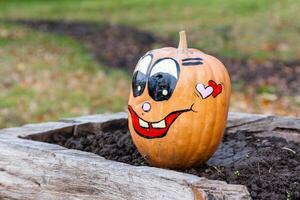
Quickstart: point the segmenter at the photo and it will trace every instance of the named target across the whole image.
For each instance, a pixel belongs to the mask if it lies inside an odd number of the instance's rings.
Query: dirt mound
[[[19,20],[12,23],[15,23],[25,25],[37,30],[59,34],[68,35],[84,43],[88,49],[93,55],[96,60],[110,67],[118,67],[127,70],[131,72],[135,66],[140,57],[155,46],[173,46],[175,45],[172,40],[167,39],[153,35],[153,34],[130,27],[121,25],[103,24],[97,23],[53,21],[41,21]]]
[[[291,61],[287,62],[279,61],[266,61],[250,60],[228,59],[228,58],[223,60],[234,83],[242,83],[244,87],[251,87],[255,89],[260,92],[275,92],[278,96],[289,95],[294,96],[300,94],[300,61]]]
[[[222,145],[208,163],[200,167],[186,170],[184,172],[217,180],[222,180],[234,184],[241,184],[246,185],[253,199],[274,199],[278,200],[285,199],[300,199],[300,145],[297,143],[285,141],[287,140],[271,137],[256,137],[253,133],[243,132],[236,134],[225,134]],[[148,165],[145,159],[140,155],[132,141],[126,124],[124,124],[114,130],[104,130],[100,132],[80,132],[75,136],[71,134],[60,133],[56,133],[46,142],[58,144],[68,148],[91,152],[95,153],[108,159],[126,163],[138,166],[143,165]]]

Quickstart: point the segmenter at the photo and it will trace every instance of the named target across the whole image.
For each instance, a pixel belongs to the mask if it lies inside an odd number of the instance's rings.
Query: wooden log
[[[4,199],[206,199],[208,193],[218,199],[249,199],[249,195],[245,186],[232,185],[219,181],[213,181],[191,175],[168,170],[150,167],[137,167],[122,163],[107,160],[94,154],[75,150],[69,150],[59,146],[7,136],[3,134],[0,137],[0,196]]]
[[[244,131],[251,132],[259,136],[268,137],[266,136],[280,137],[286,139],[287,141],[291,141],[300,142],[300,118],[286,117],[267,115],[248,114],[244,113],[229,113],[229,117],[227,125],[227,133],[232,134],[236,133],[240,131]]]
[[[119,125],[127,124],[127,117],[125,113],[118,113],[109,115],[96,115],[65,119],[60,122],[53,122],[37,124],[32,124],[21,127],[0,130],[0,199],[251,199],[246,187],[241,185],[233,185],[220,181],[210,180],[192,175],[159,168],[140,166],[138,167],[105,159],[95,154],[74,150],[70,150],[57,145],[23,139],[18,137],[28,137],[43,140],[58,131],[75,133],[86,129],[91,130],[115,128]],[[294,118],[281,117],[235,113],[230,113],[227,128],[227,133],[232,134],[242,131],[250,131],[257,135],[282,137],[288,140],[299,140],[300,126],[300,119]]]

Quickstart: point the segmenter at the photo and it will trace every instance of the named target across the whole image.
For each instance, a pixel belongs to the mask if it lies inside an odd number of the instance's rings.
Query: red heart
[[[212,96],[215,97],[221,93],[222,91],[222,85],[220,84],[216,84],[216,82],[212,80],[211,79],[208,83],[208,85],[212,87],[213,89],[213,91]]]

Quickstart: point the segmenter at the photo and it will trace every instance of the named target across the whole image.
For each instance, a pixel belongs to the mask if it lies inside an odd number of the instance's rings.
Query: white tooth
[[[141,127],[148,128],[149,127],[148,123],[143,120],[139,118],[139,124]]]
[[[165,120],[163,120],[157,123],[154,123],[152,124],[153,128],[165,128],[166,126]]]

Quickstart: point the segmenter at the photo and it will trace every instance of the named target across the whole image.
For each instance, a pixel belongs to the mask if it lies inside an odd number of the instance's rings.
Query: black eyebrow
[[[181,62],[189,61],[191,61],[196,60],[194,61],[199,60],[204,60],[201,58],[186,58],[181,60],[183,61]]]
[[[182,65],[184,66],[197,65],[203,64],[203,62],[199,61],[197,62],[183,62]]]

